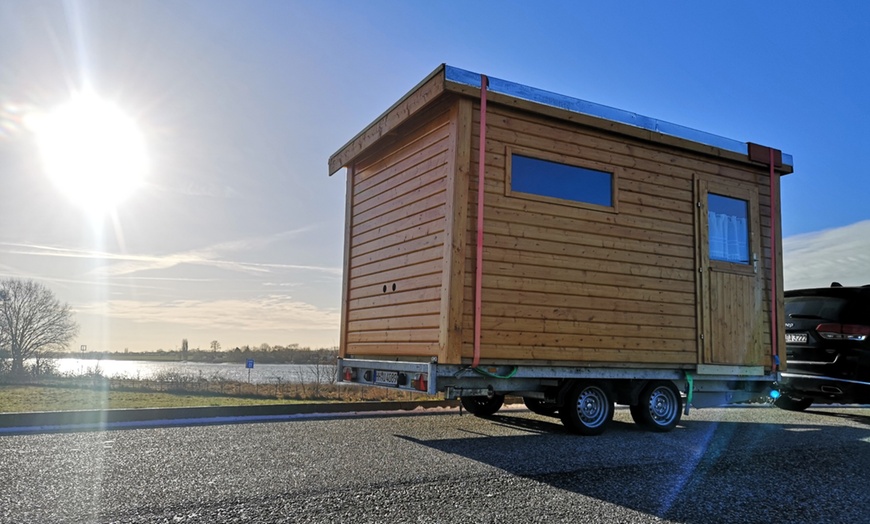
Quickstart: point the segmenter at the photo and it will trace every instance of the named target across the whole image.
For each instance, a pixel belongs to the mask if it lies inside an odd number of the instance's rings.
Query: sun
[[[90,213],[100,215],[112,212],[143,184],[148,168],[145,143],[136,123],[115,105],[91,93],[75,95],[69,102],[42,116],[34,126],[44,169],[49,177],[63,194]]]

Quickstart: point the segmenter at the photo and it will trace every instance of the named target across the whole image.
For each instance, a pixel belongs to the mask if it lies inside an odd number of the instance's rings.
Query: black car
[[[815,403],[862,404],[870,403],[870,286],[856,287],[844,287],[835,282],[831,287],[785,291],[785,335],[787,355],[787,370],[783,372],[780,384],[781,395],[776,401],[776,405],[786,410],[801,411]]]

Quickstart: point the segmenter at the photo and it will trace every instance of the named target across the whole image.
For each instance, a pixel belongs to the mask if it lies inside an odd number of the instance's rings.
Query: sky
[[[0,278],[34,279],[72,307],[81,330],[71,348],[104,351],[176,350],[186,338],[192,348],[299,344],[314,348],[338,346],[344,225],[344,173],[327,176],[327,158],[442,63],[702,130],[732,139],[775,147],[793,156],[795,171],[781,180],[785,288],[870,284],[870,182],[862,156],[870,144],[868,77],[870,70],[870,3],[859,1],[586,2],[582,1],[277,1],[173,0],[77,1],[1,0],[0,5]],[[123,113],[137,127],[147,160],[142,183],[109,213],[96,213],[97,204],[52,182],[40,141],[37,124],[86,88]]]

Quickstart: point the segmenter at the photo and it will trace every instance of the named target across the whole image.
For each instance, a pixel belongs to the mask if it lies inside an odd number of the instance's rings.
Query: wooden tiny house
[[[784,344],[777,326],[782,325],[779,176],[792,171],[791,157],[769,148],[738,142],[645,117],[442,65],[329,159],[330,174],[347,167],[346,232],[340,357],[377,360],[434,361],[440,365],[567,366],[577,367],[685,370],[698,374],[765,376],[776,370],[778,351],[784,362]],[[483,179],[482,221],[478,209],[480,175]]]

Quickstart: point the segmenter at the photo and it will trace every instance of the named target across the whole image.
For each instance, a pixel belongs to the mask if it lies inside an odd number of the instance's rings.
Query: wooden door
[[[700,364],[716,366],[758,366],[764,364],[765,352],[764,280],[761,265],[760,221],[757,189],[753,186],[743,185],[736,181],[722,182],[699,178],[697,182],[697,202],[698,216],[697,225],[699,273],[699,311],[701,322]]]

